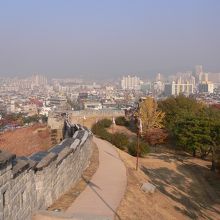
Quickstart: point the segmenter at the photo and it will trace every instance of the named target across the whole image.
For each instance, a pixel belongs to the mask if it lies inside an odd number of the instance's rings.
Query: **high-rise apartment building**
[[[124,76],[121,81],[121,88],[125,90],[136,90],[140,89],[141,82],[140,78],[136,76],[132,76],[128,75],[129,76]]]
[[[187,82],[177,82],[173,81],[172,83],[165,84],[165,89],[164,91],[166,96],[168,96],[172,95],[176,96],[180,94],[184,94],[184,95],[188,96],[193,93],[194,87],[195,86],[191,83]]]
[[[200,83],[199,86],[199,92],[202,93],[213,93],[214,89],[214,87],[213,83],[207,82],[202,82],[204,83]]]
[[[202,65],[198,65],[196,66],[195,67],[195,75],[196,83],[198,83],[202,81],[203,73],[203,66]]]
[[[36,74],[38,75],[33,75],[31,81],[32,79],[32,84],[35,86],[40,86],[48,84],[47,83],[47,77],[40,75]]]

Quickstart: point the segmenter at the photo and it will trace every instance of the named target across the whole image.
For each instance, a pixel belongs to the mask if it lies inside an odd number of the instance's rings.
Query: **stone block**
[[[89,135],[87,131],[85,131],[82,137],[80,145],[82,146],[85,142],[87,139]]]
[[[80,143],[80,140],[79,139],[75,139],[73,143],[71,144],[70,148],[74,150],[75,151],[77,147]]]
[[[37,164],[36,169],[37,171],[41,170],[46,167],[53,161],[57,158],[58,155],[54,153],[50,152],[52,153],[50,153],[46,156]]]
[[[141,186],[141,190],[147,193],[154,193],[156,189],[156,186],[148,182],[145,183]]]
[[[59,154],[57,160],[56,166],[57,164],[57,166],[62,163],[62,162],[67,156],[73,152],[73,149],[69,148],[64,148]]]
[[[76,131],[73,136],[74,140],[77,136],[78,134],[78,131]]]
[[[29,168],[29,164],[28,161],[22,160],[17,160],[15,165],[13,166],[12,170],[12,174],[13,178],[14,178],[24,171],[28,169]]]
[[[10,153],[6,151],[0,151],[0,171],[2,168],[6,168],[8,166],[6,165],[12,163],[12,160],[16,158],[16,155]]]

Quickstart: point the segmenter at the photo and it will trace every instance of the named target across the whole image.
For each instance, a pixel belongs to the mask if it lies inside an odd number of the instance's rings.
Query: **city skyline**
[[[76,2],[42,1],[32,2],[28,1],[10,2],[0,2],[0,26],[1,30],[0,41],[0,76],[11,76],[15,75],[26,76],[36,72],[52,77],[75,77],[79,76],[97,79],[121,76],[125,74],[137,74],[141,76],[147,75],[151,78],[160,71],[163,75],[173,74],[179,71],[186,71],[201,63],[209,72],[219,72],[220,66],[218,59],[220,55],[220,32],[217,28],[220,24],[219,13],[220,5],[218,1],[209,1],[201,0],[178,2],[171,0],[165,2],[161,1],[154,2],[142,1],[135,1],[91,1]]]

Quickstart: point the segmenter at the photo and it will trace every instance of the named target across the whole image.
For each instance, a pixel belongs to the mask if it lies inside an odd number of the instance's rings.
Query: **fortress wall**
[[[82,127],[80,127],[77,133],[74,137],[68,137],[59,144],[44,152],[39,152],[29,157],[17,157],[9,153],[1,151],[0,154],[0,220],[29,220],[34,212],[41,209],[45,210],[49,206],[74,184],[77,182],[85,168],[88,166],[90,157],[92,153],[92,145],[93,145],[91,132]],[[66,129],[66,134],[71,134],[72,129],[71,125],[67,124]]]
[[[76,111],[72,111],[69,113],[69,117],[72,122],[82,124],[89,128],[91,128],[94,123],[98,120],[104,119],[105,118],[112,119],[112,117],[124,116],[125,115],[124,110],[115,110],[107,109],[103,109],[101,110],[86,110]]]
[[[116,117],[119,116],[124,115],[124,110],[116,110],[108,109],[94,110],[86,109],[88,110],[75,111],[71,111],[71,116],[74,117],[81,117],[85,116],[86,118],[86,116],[93,117],[98,116],[103,117],[112,116]]]

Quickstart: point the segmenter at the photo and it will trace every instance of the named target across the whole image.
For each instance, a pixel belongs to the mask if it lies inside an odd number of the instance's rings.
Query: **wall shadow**
[[[217,215],[220,220],[220,178],[219,174],[213,173],[205,167],[195,164],[184,159],[182,163],[176,163],[177,167],[176,171],[172,169],[172,170],[166,167],[154,168],[148,168],[143,165],[140,169],[150,178],[150,182],[156,186],[159,191],[184,207],[183,210],[177,206],[174,207],[175,209],[191,219],[199,219],[203,218],[213,220],[217,219],[216,218]],[[164,161],[168,162],[178,158],[172,156],[160,155],[154,155],[156,159],[160,159]]]

